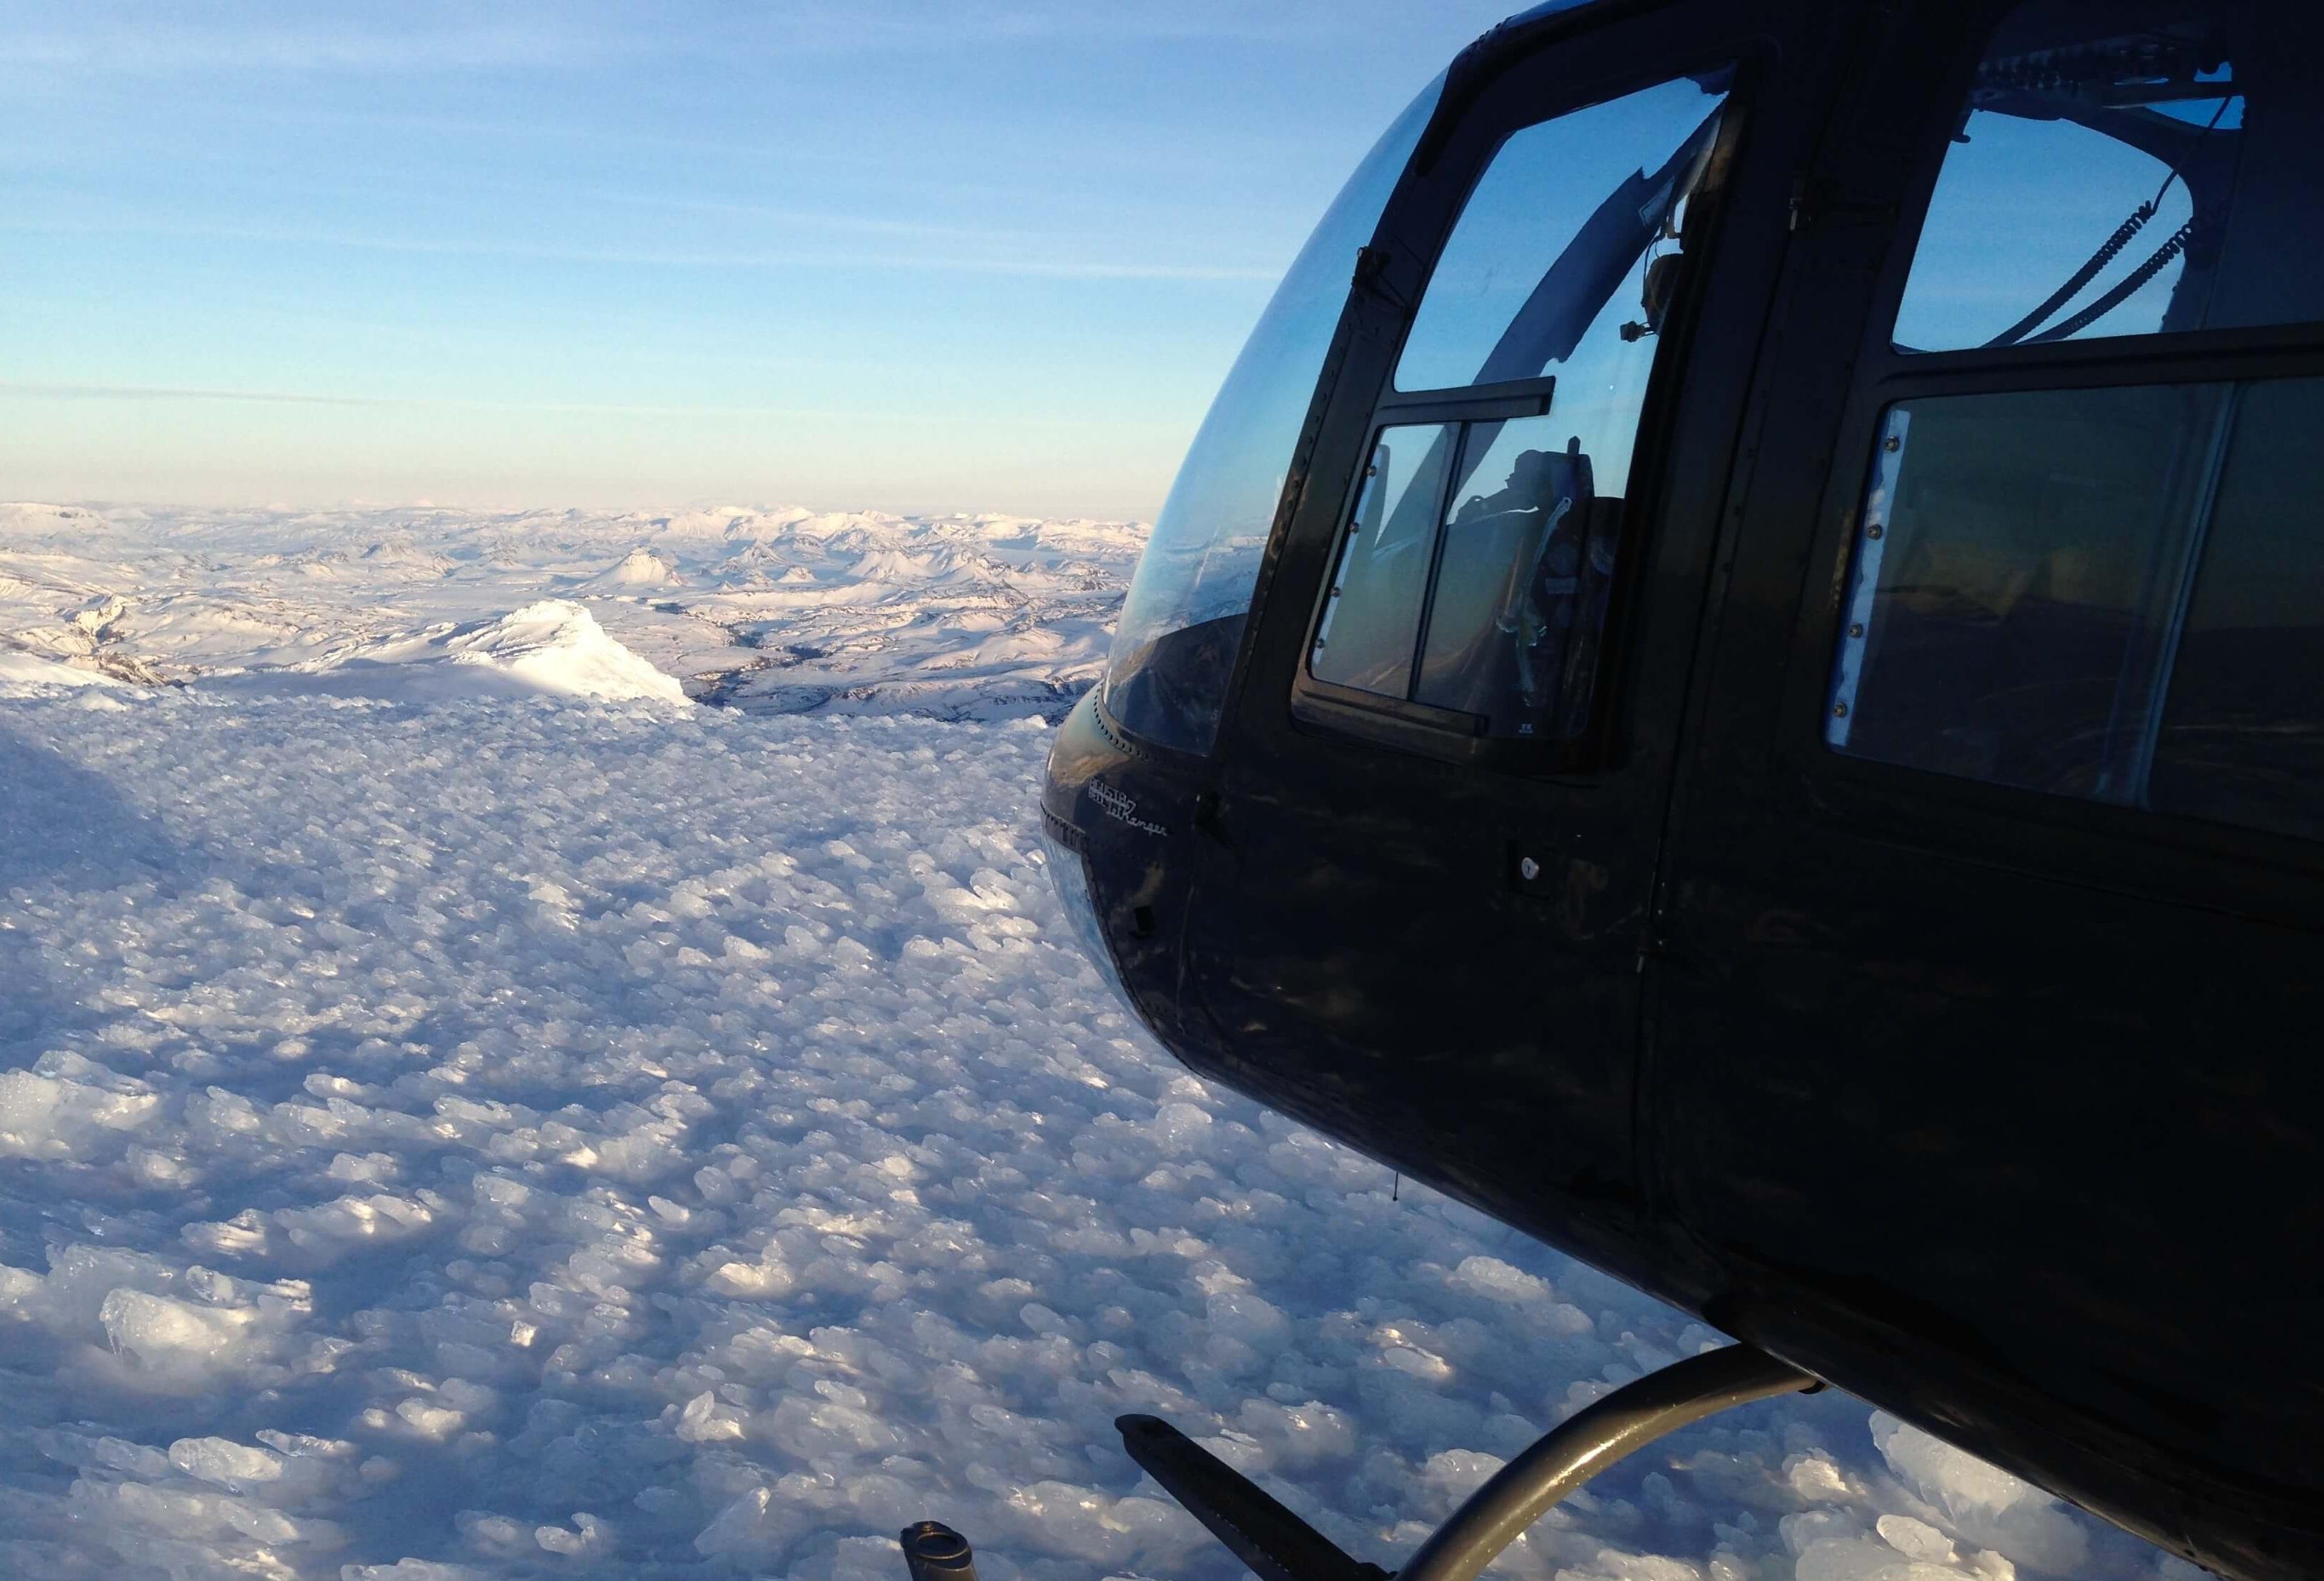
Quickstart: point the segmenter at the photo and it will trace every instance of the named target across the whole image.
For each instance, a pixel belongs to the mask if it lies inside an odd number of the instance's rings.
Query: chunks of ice
[[[1904,1557],[1896,1549],[1881,1543],[1858,1539],[1831,1539],[1813,1544],[1800,1555],[1794,1572],[1795,1581],[1956,1581],[1968,1573],[1952,1566],[1925,1562]]]
[[[712,1392],[706,1391],[690,1400],[680,1413],[676,1431],[678,1438],[693,1443],[706,1443],[742,1438],[748,1413],[733,1406],[721,1403]]]
[[[69,807],[100,859],[44,868],[4,837],[0,1077],[0,1447],[18,1455],[0,1530],[0,1572],[387,1576],[644,1573],[849,1580],[894,1574],[893,1532],[925,1513],[959,1526],[1001,1574],[1047,1581],[1112,1572],[1227,1581],[1234,1564],[1118,1451],[1113,1416],[1151,1410],[1211,1444],[1364,1557],[1390,1562],[1468,1488],[1575,1405],[1717,1335],[1411,1183],[1392,1201],[1388,1170],[1185,1075],[1141,1038],[1074,950],[1044,883],[1031,807],[1047,733],[906,719],[779,718],[516,699],[421,708],[337,698],[206,696],[198,686],[96,715],[53,696],[11,702],[0,733],[83,773]],[[1929,1438],[1828,1393],[1723,1417],[1617,1468],[1536,1528],[1505,1568],[1524,1580],[2001,1580],[2157,1581],[2151,1555]]]
[[[183,1438],[170,1446],[169,1461],[173,1466],[193,1478],[239,1492],[252,1485],[277,1482],[282,1477],[286,1462],[281,1455],[263,1447],[240,1444],[224,1438]]]
[[[1554,1299],[1549,1282],[1497,1258],[1477,1255],[1462,1259],[1448,1281],[1455,1288],[1495,1301],[1510,1304],[1548,1303]]]
[[[108,1293],[99,1309],[98,1319],[114,1350],[159,1373],[200,1373],[235,1353],[254,1315],[248,1308],[198,1307],[188,1302],[124,1288]]]
[[[543,1525],[536,1529],[533,1538],[540,1548],[549,1552],[576,1558],[594,1557],[608,1552],[613,1546],[613,1530],[595,1515],[576,1512],[572,1518],[572,1526]]]
[[[1784,1479],[1792,1490],[1805,1500],[1846,1500],[1855,1493],[1848,1477],[1830,1454],[1820,1451],[1790,1456],[1784,1464]]]
[[[1883,1412],[1875,1412],[1871,1420],[1872,1441],[1896,1475],[1949,1518],[1950,1527],[1964,1538],[2037,1571],[2071,1575],[2081,1567],[2089,1552],[2089,1536],[2056,1498]]]
[[[1178,1102],[1163,1104],[1156,1110],[1152,1126],[1156,1147],[1166,1155],[1177,1155],[1197,1149],[1212,1129],[1213,1118],[1207,1111],[1193,1104]]]
[[[1891,1513],[1879,1516],[1875,1527],[1881,1539],[1907,1558],[1934,1564],[1949,1564],[1954,1557],[1954,1543],[1931,1524],[1905,1514]]]
[[[1421,1481],[1439,1496],[1443,1511],[1449,1512],[1500,1469],[1504,1463],[1500,1457],[1471,1450],[1452,1448],[1431,1456],[1421,1468]]]
[[[50,1056],[33,1068],[0,1072],[0,1157],[57,1160],[89,1156],[106,1149],[119,1150],[119,1137],[147,1123],[161,1102],[144,1081],[118,1077],[79,1058]],[[83,1071],[100,1076],[100,1079],[76,1079]]]
[[[1344,1457],[1355,1452],[1359,1442],[1358,1424],[1346,1413],[1317,1400],[1293,1406],[1261,1398],[1243,1401],[1236,1417],[1242,1430],[1267,1447],[1270,1464],[1289,1468]]]
[[[379,1193],[364,1196],[347,1195],[309,1208],[279,1210],[272,1217],[290,1245],[307,1253],[333,1258],[364,1244],[402,1241],[426,1233],[436,1223],[435,1207],[425,1201]]]

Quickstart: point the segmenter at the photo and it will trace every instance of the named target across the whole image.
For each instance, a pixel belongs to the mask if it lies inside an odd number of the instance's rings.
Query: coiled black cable
[[[2149,201],[2133,212],[2100,248],[2053,293],[2028,314],[1985,344],[1987,348],[2015,345],[2056,310],[2070,300],[2117,256],[2156,212],[2154,204]],[[2049,337],[2035,337],[2036,341]]]
[[[2070,337],[2119,305],[2187,247],[2195,223],[2192,218],[2162,245],[2158,252],[2131,274],[2088,307],[2041,335],[2029,335],[2035,326],[2066,303],[2109,264],[2153,217],[2172,185],[2181,180],[2183,165],[2216,130],[2228,107],[2240,97],[2227,92],[2192,144],[2170,168],[2153,198],[2135,210],[2092,257],[2040,306],[1984,345],[1987,348],[2051,342]]]
[[[2052,328],[2027,339],[2027,345],[2048,343],[2070,337],[2115,309],[2151,280],[2187,247],[2196,227],[2190,219],[2162,245],[2151,257],[2090,304]]]

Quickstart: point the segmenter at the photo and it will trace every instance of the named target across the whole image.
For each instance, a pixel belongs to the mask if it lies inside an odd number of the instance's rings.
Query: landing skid
[[[1610,1465],[1650,1443],[1707,1416],[1765,1399],[1822,1388],[1815,1378],[1748,1345],[1735,1345],[1690,1357],[1617,1389],[1547,1433],[1480,1486],[1423,1545],[1401,1570],[1392,1573],[1348,1555],[1251,1481],[1157,1417],[1130,1414],[1116,1420],[1129,1455],[1263,1581],[1471,1581],[1553,1505]]]

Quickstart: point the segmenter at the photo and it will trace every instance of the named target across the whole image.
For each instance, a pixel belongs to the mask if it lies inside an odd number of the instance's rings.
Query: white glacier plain
[[[1053,719],[1093,680],[1141,531],[1131,524],[730,510],[660,516],[0,506],[0,1574],[74,1578],[689,1576],[900,1581],[896,1530],[931,1516],[966,1532],[992,1581],[1242,1574],[1125,1458],[1110,1423],[1125,1410],[1158,1413],[1249,1472],[1358,1556],[1391,1567],[1497,1465],[1583,1402],[1722,1336],[1180,1068],[1125,1016],[1074,948],[1044,874],[1033,802]],[[1847,1396],[1825,1392],[1718,1417],[1618,1465],[1541,1522],[1496,1568],[1528,1581],[2114,1581],[2200,1573]]]

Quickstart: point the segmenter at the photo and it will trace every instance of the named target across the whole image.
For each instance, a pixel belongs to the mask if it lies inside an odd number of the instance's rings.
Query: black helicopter
[[[2324,5],[2267,0],[1563,0],[1517,15],[1465,51],[1381,138],[1292,267],[1199,432],[1129,593],[1109,673],[1060,731],[1042,800],[1054,870],[1093,956],[1183,1061],[1697,1315],[1744,1342],[1622,1390],[1509,1465],[1405,1567],[1406,1581],[1465,1576],[1612,1454],[1726,1403],[1830,1382],[2220,1573],[2254,1581],[2324,1574],[2324,1362],[2310,1337],[2324,1293]],[[1379,1576],[1158,1421],[1124,1419],[1129,1447],[1263,1576]]]

